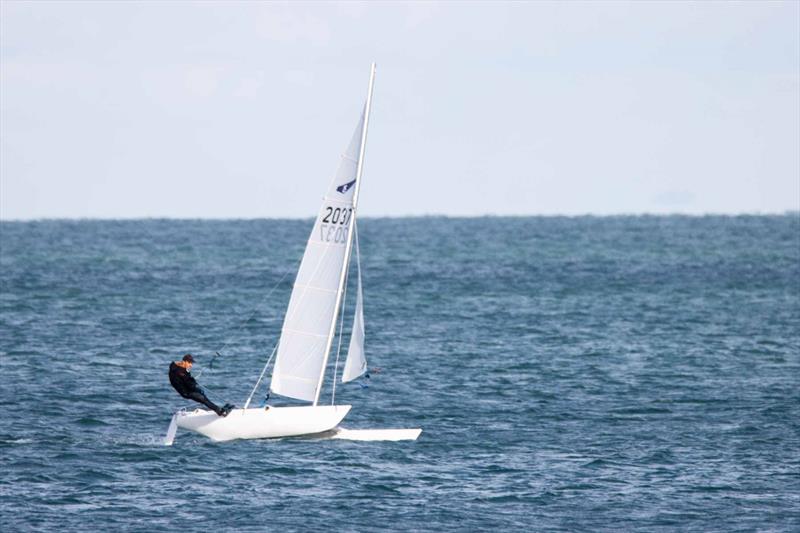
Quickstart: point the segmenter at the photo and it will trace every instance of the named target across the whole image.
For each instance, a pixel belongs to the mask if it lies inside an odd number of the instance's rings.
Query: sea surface
[[[16,531],[800,531],[800,215],[785,216],[446,218],[365,219],[360,222],[369,380],[337,386],[336,401],[354,406],[342,425],[348,428],[424,428],[417,442],[358,442],[311,437],[215,443],[180,429],[173,447],[162,442],[173,411],[189,405],[167,383],[168,363],[191,351],[199,360],[194,370],[214,401],[243,404],[277,340],[296,269],[312,222],[308,220],[197,221],[193,220],[0,222],[0,531]]]

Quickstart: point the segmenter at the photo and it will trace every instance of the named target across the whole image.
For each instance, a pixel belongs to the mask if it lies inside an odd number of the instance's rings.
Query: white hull
[[[351,405],[340,405],[336,406],[309,406],[233,409],[227,417],[220,417],[211,411],[199,409],[191,412],[179,412],[174,416],[177,427],[197,432],[215,441],[225,441],[237,439],[254,439],[283,437],[305,435],[326,432],[336,427],[351,409]]]

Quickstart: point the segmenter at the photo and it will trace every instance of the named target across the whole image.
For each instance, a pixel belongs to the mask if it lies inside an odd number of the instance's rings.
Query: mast
[[[326,344],[326,349],[315,394],[313,405],[317,406],[320,396],[330,350],[335,333],[338,314],[340,310],[342,295],[351,255],[353,235],[352,229],[355,223],[362,175],[367,134],[376,65],[372,62],[367,98],[365,108],[365,115],[362,130],[360,151],[357,166],[355,188],[353,198],[353,213],[350,221],[343,266],[340,276],[337,292],[336,303]]]

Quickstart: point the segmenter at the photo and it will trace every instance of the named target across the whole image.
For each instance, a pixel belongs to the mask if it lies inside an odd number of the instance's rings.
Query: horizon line
[[[689,213],[681,212],[663,213],[645,212],[595,213],[561,214],[557,213],[541,214],[501,214],[491,213],[470,215],[466,214],[446,214],[442,213],[391,215],[361,215],[359,219],[401,219],[436,218],[459,219],[500,218],[599,218],[632,217],[675,217],[698,218],[706,217],[777,216],[800,216],[800,209],[788,209],[781,211],[754,211]],[[104,217],[88,216],[84,217],[66,216],[52,216],[25,218],[7,218],[0,216],[0,223],[10,223],[71,221],[75,222],[86,221],[108,222],[117,221],[242,221],[271,220],[300,221],[313,219],[317,216],[255,217],[207,217],[146,216]]]

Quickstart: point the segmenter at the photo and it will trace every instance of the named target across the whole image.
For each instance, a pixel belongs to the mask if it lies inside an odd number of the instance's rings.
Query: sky
[[[0,6],[0,219],[79,218],[313,218],[357,121],[366,96],[370,62],[378,63],[359,209],[361,216],[445,215],[449,216],[678,213],[778,213],[800,210],[800,2],[424,2],[382,3],[134,2],[23,2],[3,0]]]

